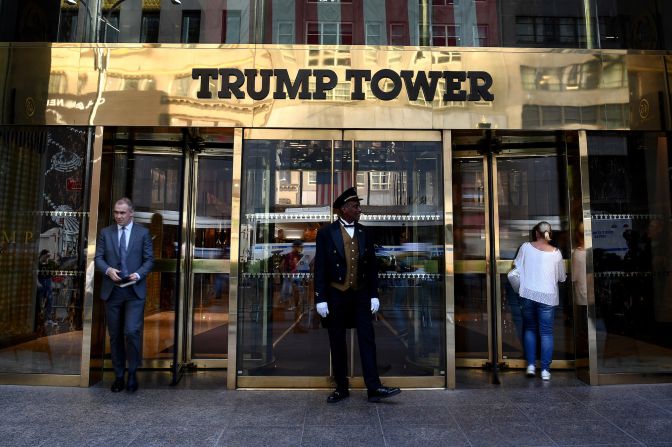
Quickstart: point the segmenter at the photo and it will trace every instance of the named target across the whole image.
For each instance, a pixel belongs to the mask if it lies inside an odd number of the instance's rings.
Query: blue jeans
[[[536,361],[536,354],[537,336],[541,341],[541,366],[542,370],[550,370],[550,366],[552,359],[554,338],[553,337],[554,313],[555,307],[540,303],[521,297],[523,320],[523,337],[525,356],[528,365],[534,365]]]

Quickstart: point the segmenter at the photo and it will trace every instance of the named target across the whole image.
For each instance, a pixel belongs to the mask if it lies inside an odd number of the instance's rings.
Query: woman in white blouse
[[[533,229],[534,241],[523,243],[514,262],[520,273],[520,293],[523,318],[523,341],[527,367],[526,373],[530,378],[535,375],[537,335],[541,341],[540,355],[541,359],[541,379],[550,380],[550,367],[553,351],[553,335],[554,313],[555,308],[559,303],[559,295],[558,282],[564,282],[566,278],[564,265],[560,251],[550,244],[552,237],[551,225],[547,222],[541,221]]]

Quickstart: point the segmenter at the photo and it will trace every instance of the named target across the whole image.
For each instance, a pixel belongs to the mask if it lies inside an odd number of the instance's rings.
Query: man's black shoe
[[[133,393],[138,390],[138,385],[137,378],[135,373],[129,373],[127,387],[126,385],[126,389],[129,393]]]
[[[345,390],[340,390],[336,389],[327,399],[327,403],[336,403],[349,397],[349,391]]]
[[[116,377],[111,387],[111,391],[114,392],[120,392],[125,389],[124,378],[122,377]]]
[[[368,402],[378,402],[382,399],[388,398],[397,395],[401,393],[400,388],[394,387],[388,387],[382,386],[374,390],[370,390],[367,392],[368,396]]]

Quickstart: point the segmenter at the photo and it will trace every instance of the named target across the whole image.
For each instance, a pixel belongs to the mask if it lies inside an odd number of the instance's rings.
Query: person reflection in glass
[[[294,326],[293,331],[299,333],[306,331],[301,322],[302,315],[307,309],[307,301],[303,279],[300,274],[306,271],[301,265],[303,257],[303,240],[295,240],[292,244],[292,250],[283,257],[281,270],[284,274],[283,282],[281,292],[281,302],[290,304],[287,310],[294,310]]]
[[[584,357],[588,355],[587,308],[587,287],[586,264],[586,256],[584,234],[584,227],[583,223],[579,223],[576,228],[575,235],[575,247],[572,252],[571,261],[571,277],[574,302],[576,306],[577,332],[577,357]]]
[[[645,247],[645,257],[650,264],[653,281],[653,308],[654,318],[657,324],[657,340],[661,337],[669,337],[672,329],[672,239],[670,235],[670,228],[662,218],[654,218],[649,222]]]
[[[38,273],[37,277],[38,283],[38,305],[43,318],[39,321],[43,321],[45,326],[54,326],[58,324],[52,319],[53,315],[53,300],[52,277],[52,271],[58,267],[55,261],[51,259],[49,250],[44,249],[39,253],[38,264]]]

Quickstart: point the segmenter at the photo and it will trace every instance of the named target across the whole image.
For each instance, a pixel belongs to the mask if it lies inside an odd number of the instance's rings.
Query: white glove
[[[379,299],[377,298],[371,298],[371,310],[372,314],[374,314],[379,310],[380,304]]]
[[[327,318],[325,317],[329,314],[328,305],[326,302],[321,302],[316,304],[316,309],[318,313],[322,318]]]

